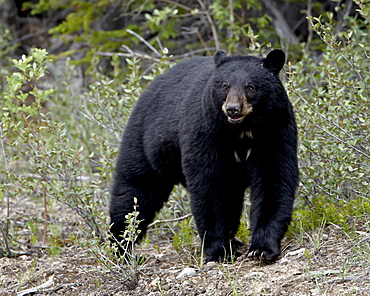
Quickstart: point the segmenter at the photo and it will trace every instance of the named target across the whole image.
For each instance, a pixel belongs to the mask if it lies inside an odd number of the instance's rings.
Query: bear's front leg
[[[249,167],[251,178],[251,197],[252,205],[250,214],[252,235],[250,247],[248,253],[248,257],[259,260],[269,261],[273,261],[280,255],[281,241],[291,221],[294,199],[295,194],[298,182],[298,168],[296,152],[296,136],[292,128],[287,129],[275,130],[275,135],[280,140],[276,141],[264,141],[260,143],[259,147],[253,150],[250,156]]]
[[[242,245],[234,238],[239,226],[241,213],[243,208],[243,200],[245,187],[239,182],[232,183],[233,178],[232,174],[220,174],[226,170],[215,170],[219,175],[208,176],[204,173],[209,170],[198,172],[197,178],[198,182],[187,182],[187,189],[189,190],[191,199],[191,207],[197,227],[206,258],[206,262],[213,261],[219,262],[225,259],[230,261],[232,257],[239,255],[235,250]]]
[[[231,188],[228,186],[220,187],[220,184],[215,184],[209,181],[203,183],[200,190],[189,190],[191,195],[191,206],[199,234],[206,258],[206,262],[214,261],[219,262],[224,260],[231,261],[231,259],[239,254],[236,249],[241,246],[240,242],[234,239],[234,237],[238,229],[243,203],[244,191],[241,187],[240,190],[231,190],[228,192],[223,188]]]
[[[198,134],[191,134],[182,145],[182,167],[187,189],[190,194],[191,202],[191,207],[207,262],[214,261],[218,262],[225,259],[229,261],[233,256],[237,255],[236,250],[241,245],[234,238],[239,226],[241,214],[243,207],[244,192],[248,184],[247,176],[242,164],[235,162],[234,151],[228,147],[229,144],[227,136],[220,137],[216,137],[209,133],[201,132],[207,128],[197,127]]]

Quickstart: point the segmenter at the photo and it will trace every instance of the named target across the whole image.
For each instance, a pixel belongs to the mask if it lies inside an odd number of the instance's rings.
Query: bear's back
[[[131,116],[136,123],[142,122],[146,128],[155,124],[160,124],[167,125],[172,121],[178,119],[178,113],[183,108],[184,104],[196,106],[201,106],[201,98],[204,89],[215,68],[214,62],[212,57],[196,57],[179,63],[154,79],[140,97],[133,110]]]
[[[149,102],[152,104],[161,103],[161,108],[164,104],[171,104],[171,101],[178,102],[191,93],[194,93],[204,89],[204,87],[215,68],[214,62],[212,57],[197,57],[179,63],[164,73],[156,77],[154,81],[149,85],[147,89],[142,95],[139,101],[144,100]]]

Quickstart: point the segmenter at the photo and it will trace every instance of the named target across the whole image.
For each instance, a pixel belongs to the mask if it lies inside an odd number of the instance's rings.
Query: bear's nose
[[[232,118],[236,118],[240,117],[241,110],[240,105],[236,104],[228,104],[226,108],[227,115]]]

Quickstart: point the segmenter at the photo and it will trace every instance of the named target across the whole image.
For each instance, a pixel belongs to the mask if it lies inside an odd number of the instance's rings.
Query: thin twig
[[[351,10],[353,2],[353,0],[348,0],[344,1],[346,2],[344,6],[345,8],[343,13],[342,14],[338,14],[339,16],[339,20],[335,29],[335,35],[337,35],[343,28],[345,24],[346,20],[346,18],[349,14]],[[343,5],[343,3],[340,4],[338,1],[337,5]]]
[[[152,56],[145,54],[136,52],[124,53],[120,53],[102,52],[99,51],[95,53],[102,56],[116,56],[128,58],[132,58],[135,57],[146,60],[151,60],[156,62],[160,62],[160,59],[152,57]]]
[[[220,45],[218,35],[217,30],[211,15],[209,12],[209,11],[202,0],[197,0],[206,16],[206,18],[211,27],[213,37],[215,42],[215,47],[218,49],[216,50],[220,49]]]
[[[135,36],[136,37],[141,41],[149,48],[159,57],[162,57],[162,54],[157,51],[152,45],[141,36],[135,32],[131,30],[127,29],[126,30],[127,32]]]
[[[198,38],[200,42],[203,46],[205,48],[207,48],[207,45],[198,29],[196,29],[196,33]],[[210,54],[209,52],[208,54]]]
[[[183,220],[191,216],[192,216],[192,214],[188,214],[186,215],[178,218],[163,220],[156,220],[148,225],[148,228],[152,227],[157,224],[160,223],[167,223]]]
[[[1,181],[6,184],[5,192],[4,192],[6,203],[6,217],[5,228],[5,232],[4,232],[2,227],[1,226],[1,231],[4,238],[5,246],[7,250],[8,254],[7,255],[9,258],[12,255],[9,242],[8,240],[10,224],[9,220],[10,216],[10,205],[9,182],[9,177],[5,175],[5,180]],[[0,128],[0,147],[3,160],[4,167],[6,172],[9,172],[7,157],[5,150],[4,143],[4,139],[5,135],[3,130],[3,126],[1,123]]]
[[[149,55],[142,53],[136,52],[132,50],[129,47],[125,46],[121,46],[129,53],[125,53],[103,52],[99,52],[101,51],[96,52],[97,55],[106,56],[114,56],[114,55],[127,58],[133,58],[135,57],[146,60],[150,60],[156,62],[160,62],[160,59],[158,59]],[[168,59],[171,61],[176,60],[180,60],[190,56],[196,55],[205,52],[209,55],[211,55],[211,51],[215,51],[218,49],[214,47],[206,47],[208,48],[203,48],[189,52],[180,55],[168,56]]]
[[[308,53],[309,48],[313,38],[313,31],[309,23],[310,22],[307,22],[308,28],[308,35],[305,48]],[[307,10],[306,15],[307,13],[307,18],[308,20],[311,16],[312,18],[312,0],[308,0],[307,3]]]
[[[50,28],[44,28],[46,29],[41,29],[35,32],[30,33],[22,36],[9,42],[7,46],[9,46],[9,47],[15,44],[23,41],[38,35],[40,34],[47,33]]]
[[[0,230],[4,239],[6,250],[7,253],[5,254],[0,248],[1,256],[3,256],[12,257],[13,253],[10,248],[10,246],[8,238],[8,234],[5,232],[4,231],[2,226],[0,229]]]
[[[185,53],[181,55],[177,55],[170,58],[170,60],[181,59],[185,58],[189,56],[191,56],[204,52],[210,53],[211,51],[215,51],[218,49],[214,47],[209,47],[205,48],[196,50],[186,53]]]
[[[268,0],[263,0],[263,1],[265,5],[271,12],[274,16],[275,21],[277,25],[276,26],[276,32],[279,34],[281,38],[286,37],[288,38],[291,43],[296,45],[299,44],[299,41],[295,34],[292,31],[285,18],[279,10],[272,1]]]
[[[161,0],[159,1],[165,2],[171,4],[172,4],[181,8],[182,8],[187,11],[192,11],[193,9],[189,7],[182,4],[178,3],[174,1],[168,0]]]
[[[232,40],[233,38],[233,32],[234,22],[233,5],[233,0],[229,0],[229,13],[230,23],[228,27],[227,33],[229,40]],[[231,48],[229,48],[228,53],[230,56],[231,52]]]
[[[31,248],[48,249],[50,248],[47,246],[37,245],[31,244],[24,242],[22,242],[18,240],[13,237],[12,236],[12,241],[17,242],[17,243]],[[23,255],[30,255],[30,253],[26,253],[25,254],[24,252],[19,254]]]

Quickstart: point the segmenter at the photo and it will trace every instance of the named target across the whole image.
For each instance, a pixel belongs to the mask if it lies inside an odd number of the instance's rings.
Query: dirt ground
[[[336,226],[329,226],[322,231],[309,235],[305,238],[287,242],[281,257],[274,264],[265,264],[250,260],[242,256],[233,264],[210,264],[200,267],[189,253],[177,253],[169,241],[150,245],[145,249],[138,250],[139,254],[143,254],[148,259],[139,267],[137,287],[133,287],[119,279],[112,278],[105,267],[89,254],[87,250],[74,246],[68,248],[60,255],[53,258],[49,255],[30,256],[24,255],[17,258],[0,258],[0,295],[93,295],[97,296],[120,295],[165,295],[169,296],[194,295],[286,295],[292,296],[305,295],[370,295],[370,253],[369,246],[370,234],[365,231],[358,231],[359,236],[356,240],[352,239]],[[181,272],[185,269],[193,274],[181,276]],[[241,251],[246,252],[246,247]]]

